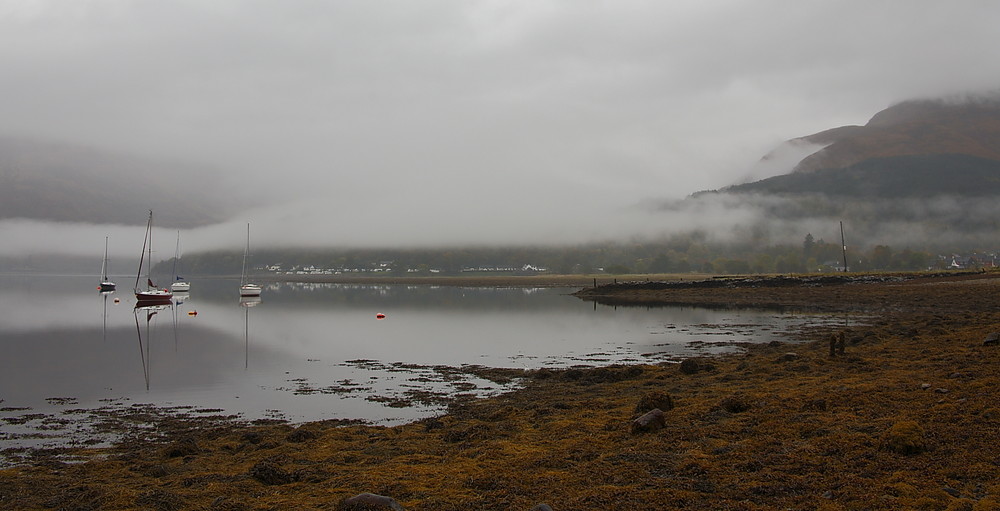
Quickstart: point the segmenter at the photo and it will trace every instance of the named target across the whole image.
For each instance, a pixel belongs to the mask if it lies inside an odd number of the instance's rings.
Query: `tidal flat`
[[[192,510],[339,509],[351,497],[366,493],[386,496],[405,510],[532,509],[544,503],[554,510],[673,508],[720,509],[1000,509],[1000,402],[998,398],[1000,349],[993,334],[1000,331],[1000,273],[882,275],[853,279],[773,278],[738,285],[660,286],[642,283],[581,290],[581,298],[624,304],[679,303],[724,307],[785,307],[845,315],[844,325],[824,321],[789,334],[789,341],[747,346],[741,353],[690,359],[686,362],[579,369],[498,370],[483,377],[519,380],[518,390],[485,399],[455,398],[445,414],[393,427],[324,421],[293,426],[275,421],[235,422],[215,417],[144,414],[145,430],[157,433],[132,436],[110,448],[73,447],[70,451],[31,453],[21,466],[0,470],[0,507],[11,509],[149,509]],[[662,411],[656,420],[635,423],[652,408]]]

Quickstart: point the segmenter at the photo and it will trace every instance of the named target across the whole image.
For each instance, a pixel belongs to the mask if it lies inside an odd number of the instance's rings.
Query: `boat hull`
[[[240,287],[240,296],[245,297],[260,296],[262,290],[259,285],[247,284]]]
[[[102,291],[112,291],[116,290],[116,284],[112,282],[101,282],[99,286],[99,290]]]
[[[136,291],[135,296],[138,303],[143,305],[150,304],[148,305],[159,304],[170,304],[173,296],[171,292],[164,290],[150,290],[148,291]]]
[[[186,282],[176,282],[170,285],[173,292],[185,292],[190,290],[190,283]]]

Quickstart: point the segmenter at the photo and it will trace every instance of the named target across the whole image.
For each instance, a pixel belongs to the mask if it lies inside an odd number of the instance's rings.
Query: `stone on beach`
[[[631,426],[631,433],[638,434],[650,432],[654,432],[665,427],[666,423],[663,411],[659,409],[654,409],[632,421]]]
[[[338,509],[346,511],[352,510],[363,511],[369,510],[373,511],[380,510],[403,511],[404,509],[396,500],[390,497],[369,493],[363,493],[358,495],[348,498],[341,502]]]

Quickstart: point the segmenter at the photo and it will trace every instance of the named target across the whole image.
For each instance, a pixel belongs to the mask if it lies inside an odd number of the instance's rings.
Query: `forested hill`
[[[799,140],[825,145],[823,149],[803,159],[793,170],[798,173],[837,168],[847,168],[871,159],[903,156],[966,155],[1000,162],[1000,98],[958,101],[930,100],[903,102],[877,113],[866,125],[829,130],[805,137]]]
[[[858,198],[924,198],[944,195],[964,197],[982,197],[1000,194],[1000,161],[961,154],[931,154],[871,158],[845,168],[816,170],[812,172],[797,172],[731,187],[725,190],[732,193],[789,194],[822,194]]]
[[[979,197],[1000,192],[1000,97],[961,100],[959,101],[929,100],[904,102],[879,112],[864,126],[844,126],[788,141],[786,145],[813,145],[817,150],[799,161],[788,174],[726,188],[721,191],[735,193],[783,194],[816,193],[848,197],[918,198],[940,195]]]
[[[184,228],[210,224],[224,219],[235,210],[234,203],[207,171],[179,163],[149,160],[118,153],[56,143],[19,139],[0,138],[0,219],[21,218],[54,221],[121,224],[143,224],[146,220],[146,210],[155,209],[159,226]]]

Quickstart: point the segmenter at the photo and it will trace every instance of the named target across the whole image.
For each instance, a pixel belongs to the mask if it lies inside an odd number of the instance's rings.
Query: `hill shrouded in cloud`
[[[190,164],[141,158],[122,153],[102,151],[60,143],[21,139],[0,138],[0,219],[20,219],[97,224],[144,225],[148,208],[156,211],[158,225],[163,227],[188,228],[208,225],[225,220],[237,210],[232,196],[226,193],[219,179],[211,173]]]

